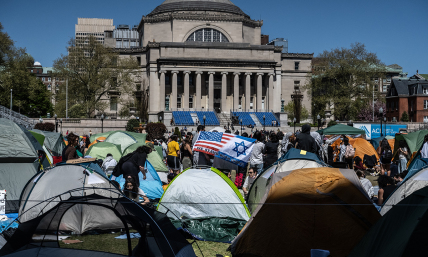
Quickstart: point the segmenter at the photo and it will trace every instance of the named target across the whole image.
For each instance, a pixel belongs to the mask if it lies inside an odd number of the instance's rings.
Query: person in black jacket
[[[131,176],[134,180],[138,187],[140,185],[139,181],[138,174],[141,171],[143,174],[143,179],[146,179],[145,164],[147,157],[147,155],[151,153],[152,151],[151,147],[145,146],[141,146],[136,149],[136,150],[130,159],[123,163],[122,168],[122,173],[124,178]]]
[[[317,153],[317,145],[315,139],[310,135],[311,127],[309,124],[306,124],[302,126],[302,132],[297,135],[296,140],[296,147],[294,148],[298,149],[313,153]]]

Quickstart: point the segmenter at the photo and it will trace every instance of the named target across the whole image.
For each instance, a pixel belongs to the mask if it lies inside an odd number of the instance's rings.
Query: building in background
[[[282,46],[282,52],[284,53],[288,53],[288,40],[284,40],[284,38],[277,38],[273,40],[268,43],[267,44],[267,45]]]
[[[135,25],[131,28],[127,25],[118,25],[117,29],[115,29],[112,31],[105,31],[105,38],[104,45],[109,47],[121,49],[119,48],[135,48],[140,46],[139,38],[139,34],[137,29],[139,25]]]
[[[83,39],[89,36],[94,36],[99,43],[104,44],[105,36],[105,31],[112,31],[116,28],[113,24],[113,19],[108,19],[88,18],[78,18],[78,22],[75,26],[75,38],[78,39]]]
[[[29,72],[35,74],[38,79],[42,81],[42,83],[46,86],[47,90],[51,93],[51,101],[54,106],[55,104],[55,95],[59,92],[59,88],[62,83],[64,83],[64,80],[60,78],[57,78],[52,75],[53,69],[53,67],[42,67],[41,63],[36,61],[33,66],[28,68]]]
[[[387,121],[401,121],[401,118],[404,112],[408,114],[410,122],[428,122],[428,79],[422,76],[418,77],[419,73],[409,78],[406,77],[402,78],[393,78],[389,89],[386,96],[386,113]]]

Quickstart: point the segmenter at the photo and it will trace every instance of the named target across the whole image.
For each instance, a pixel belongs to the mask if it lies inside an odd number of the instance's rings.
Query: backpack
[[[383,155],[383,159],[392,159],[393,156],[392,151],[391,149],[387,149],[389,150],[385,150]]]
[[[121,158],[118,163],[114,168],[112,174],[112,176],[119,177],[121,174],[122,176],[122,165],[131,158],[134,154],[134,152],[133,152],[121,157]]]
[[[345,158],[353,158],[355,154],[355,150],[353,146],[349,144],[346,148],[345,154]]]

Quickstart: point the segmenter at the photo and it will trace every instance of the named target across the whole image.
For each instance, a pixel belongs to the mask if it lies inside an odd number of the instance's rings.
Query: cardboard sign
[[[75,159],[66,161],[67,164],[72,164],[83,163],[96,161],[96,158],[82,158],[78,159]]]
[[[0,190],[0,214],[5,214],[5,210],[6,196],[6,190]]]

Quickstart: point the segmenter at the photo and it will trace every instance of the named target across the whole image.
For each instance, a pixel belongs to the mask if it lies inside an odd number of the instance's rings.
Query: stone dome
[[[247,16],[240,8],[235,5],[229,0],[166,0],[160,5],[155,8],[148,16],[151,16],[163,13],[173,12],[180,11],[212,11],[229,13]]]
[[[41,66],[41,63],[37,61],[35,63],[34,61],[34,66]]]

